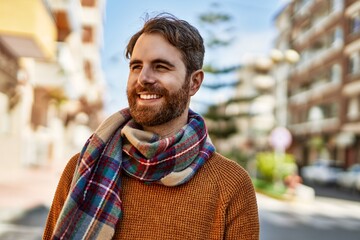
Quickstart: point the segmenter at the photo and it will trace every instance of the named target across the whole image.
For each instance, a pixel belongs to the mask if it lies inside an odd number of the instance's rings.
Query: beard
[[[154,126],[163,124],[169,121],[178,117],[183,113],[187,106],[190,99],[189,90],[190,86],[189,81],[185,81],[185,82],[179,90],[174,93],[169,93],[169,91],[161,87],[150,86],[138,87],[137,89],[133,88],[127,90],[127,94],[130,111],[130,113],[135,122],[143,126]],[[152,93],[161,95],[163,102],[161,105],[145,106],[139,106],[137,103],[138,94],[136,94],[140,91],[147,91]]]

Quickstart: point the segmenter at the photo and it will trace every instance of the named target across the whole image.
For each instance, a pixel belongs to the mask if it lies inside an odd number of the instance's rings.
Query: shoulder
[[[70,159],[67,163],[62,173],[59,183],[58,187],[62,187],[64,186],[67,188],[69,188],[71,184],[76,167],[77,167],[80,154],[78,153],[76,154],[70,158]]]
[[[238,179],[247,178],[249,177],[248,172],[241,166],[236,162],[227,158],[216,152],[214,152],[212,156],[207,162],[204,166],[205,167],[207,171],[211,172],[214,177],[219,177],[223,179],[224,180],[232,179],[234,180]]]
[[[73,174],[77,166],[79,159],[80,153],[79,153],[75,154],[75,155],[71,157],[66,166],[64,169],[63,175],[64,174],[68,174],[72,177]]]
[[[207,162],[204,166],[204,170],[203,174],[208,181],[217,186],[220,191],[224,194],[230,196],[235,194],[236,195],[241,192],[244,194],[254,191],[253,185],[250,177],[248,173],[244,168],[234,161],[227,158],[215,152],[211,158]]]

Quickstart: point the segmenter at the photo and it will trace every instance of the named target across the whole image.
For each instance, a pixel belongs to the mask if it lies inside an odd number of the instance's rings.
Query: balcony
[[[26,0],[11,0],[13,1],[0,0],[0,39],[9,50],[17,57],[27,57],[41,59],[51,59],[54,57],[56,48],[56,37],[57,33],[54,21],[48,8],[44,4],[43,0],[34,0],[30,1]]]
[[[322,83],[317,85],[306,91],[301,92],[295,95],[291,96],[289,100],[290,104],[295,105],[301,105],[324,98],[324,96],[328,96],[334,94],[332,93],[336,93],[341,87],[340,83],[329,82],[327,83]]]
[[[360,82],[358,81],[354,81],[356,82],[349,83],[345,85],[344,86],[342,90],[342,93],[346,96],[352,96],[359,95],[360,93]]]
[[[338,130],[340,126],[340,120],[337,118],[325,118],[327,119],[323,119],[314,121],[303,122],[305,123],[294,124],[290,125],[289,128],[293,134],[298,135],[304,135],[308,134],[321,133],[333,131]]]
[[[335,23],[339,22],[341,18],[341,12],[337,11],[333,11],[327,15],[319,16],[315,19],[314,20],[311,27],[307,30],[298,36],[295,40],[295,45],[300,46],[304,46],[302,45],[306,44],[313,39],[322,32],[325,30],[323,29],[328,29],[329,27]]]
[[[330,46],[325,46],[320,49],[310,51],[306,57],[305,54],[301,55],[304,56],[301,60],[296,66],[291,73],[295,76],[292,78],[302,78],[302,75],[308,72],[312,69],[314,69],[321,66],[332,58],[341,53],[343,47],[343,43],[339,42]]]
[[[352,123],[347,123],[342,126],[342,130],[346,132],[352,132],[350,133],[360,134],[360,122],[354,122]]]
[[[73,0],[48,0],[50,6],[54,14],[56,21],[58,32],[58,41],[63,42],[70,33],[75,31],[79,31],[81,26],[81,17],[80,19],[81,7],[79,1]]]

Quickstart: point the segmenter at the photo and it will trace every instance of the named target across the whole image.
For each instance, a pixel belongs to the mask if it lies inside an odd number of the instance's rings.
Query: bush
[[[296,170],[296,166],[294,157],[290,154],[281,154],[273,152],[263,152],[256,155],[256,160],[257,178],[265,181],[271,183],[278,181],[282,181],[285,177],[295,172]]]

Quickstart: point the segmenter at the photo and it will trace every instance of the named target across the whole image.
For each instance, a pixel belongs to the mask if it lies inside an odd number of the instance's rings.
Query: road
[[[360,203],[352,201],[347,201],[328,198],[319,197],[313,202],[299,203],[301,202],[288,202],[271,199],[266,196],[258,195],[259,210],[261,227],[260,240],[347,240],[359,240],[360,232]]]
[[[341,200],[333,198],[317,197],[313,202],[283,201],[278,200],[259,194],[257,196],[258,200],[261,230],[261,235],[260,240],[359,240],[360,232],[360,203],[356,201]],[[41,240],[43,228],[47,214],[48,208],[40,205],[26,212],[15,219],[3,222],[0,222],[0,240]]]
[[[43,227],[45,223],[48,212],[48,208],[42,205],[32,208],[19,215],[15,218],[4,222],[0,222],[0,240],[42,240]]]

